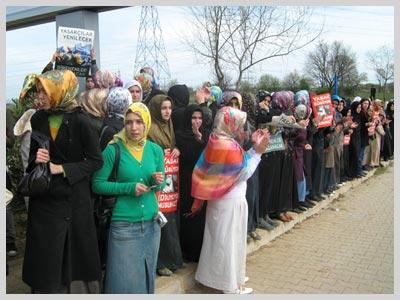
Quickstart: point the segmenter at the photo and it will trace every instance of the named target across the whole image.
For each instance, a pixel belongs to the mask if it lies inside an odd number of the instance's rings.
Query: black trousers
[[[312,158],[312,189],[310,193],[311,196],[320,195],[323,191],[323,187],[324,169],[324,152],[322,146],[321,148],[317,147],[313,147]]]
[[[248,233],[254,231],[256,228],[257,221],[259,214],[259,174],[258,167],[255,172],[253,174],[247,181],[246,200],[247,200],[248,208],[248,224],[247,231]]]

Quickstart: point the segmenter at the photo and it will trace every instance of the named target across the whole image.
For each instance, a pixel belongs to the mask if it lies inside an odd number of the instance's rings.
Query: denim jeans
[[[149,294],[154,293],[156,273],[156,267],[160,241],[160,235],[161,229],[159,224],[155,221],[135,222],[111,221],[108,245],[108,251],[106,268],[105,289],[105,294]]]
[[[364,155],[366,146],[361,146],[360,149],[359,155],[357,163],[357,175],[360,175],[361,174],[363,170],[362,166],[363,166],[362,164],[364,159]]]
[[[298,200],[300,202],[304,202],[307,193],[306,188],[306,179],[303,172],[303,180],[301,181],[297,181]]]
[[[333,182],[332,178],[333,172],[333,168],[325,168],[324,176],[324,180],[323,189],[325,193],[327,189],[333,186]]]

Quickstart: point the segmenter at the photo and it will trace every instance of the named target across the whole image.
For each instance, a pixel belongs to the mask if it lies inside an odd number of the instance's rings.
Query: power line
[[[157,8],[153,6],[142,6],[140,22],[138,33],[138,38],[135,62],[134,67],[135,72],[137,72],[143,67],[152,67],[155,72],[155,76],[158,82],[163,83],[170,80],[171,76],[163,38]]]

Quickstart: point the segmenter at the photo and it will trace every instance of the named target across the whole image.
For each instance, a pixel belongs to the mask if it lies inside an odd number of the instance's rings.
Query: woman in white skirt
[[[196,214],[201,207],[204,200],[208,200],[206,215],[206,221],[202,248],[195,279],[204,285],[220,290],[226,293],[247,294],[252,292],[252,288],[245,288],[244,284],[247,279],[245,275],[246,259],[246,246],[248,211],[247,202],[245,197],[248,178],[252,175],[260,161],[261,155],[265,150],[269,142],[269,131],[257,130],[252,136],[253,148],[246,152],[241,148],[240,143],[245,135],[243,127],[246,120],[246,113],[231,107],[223,107],[218,112],[215,119],[214,128],[207,145],[195,166],[192,177],[192,195],[195,200],[192,207],[192,214]]]

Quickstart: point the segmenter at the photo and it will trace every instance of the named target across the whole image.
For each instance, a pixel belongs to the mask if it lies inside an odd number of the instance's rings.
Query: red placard
[[[334,110],[332,104],[331,97],[329,93],[325,93],[325,94],[316,95],[312,95],[311,97],[311,101],[314,117],[314,119],[317,119],[317,116],[322,117],[322,119],[319,123],[318,128],[322,128],[327,127],[332,125],[333,118],[334,114]]]
[[[161,191],[157,191],[156,194],[158,201],[159,208],[161,212],[173,212],[177,211],[178,202],[179,198],[179,158],[172,158],[169,149],[167,149],[163,152],[165,152],[164,163],[165,167],[166,187]]]
[[[350,143],[350,135],[344,135],[343,144],[344,145],[349,145]]]

